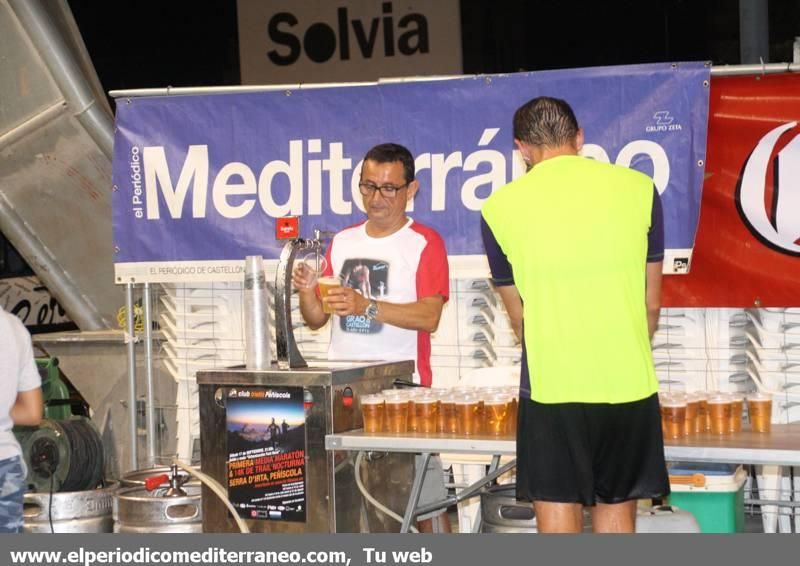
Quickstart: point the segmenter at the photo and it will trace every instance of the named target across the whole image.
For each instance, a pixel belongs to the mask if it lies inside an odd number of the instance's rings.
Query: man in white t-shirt
[[[0,308],[0,533],[10,533],[21,532],[23,521],[23,496],[26,488],[25,483],[26,472],[21,456],[21,449],[12,432],[13,425],[35,426],[41,422],[43,407],[40,377],[34,361],[30,335],[19,319]]]
[[[336,234],[327,252],[327,269],[324,275],[336,275],[344,285],[331,291],[323,301],[335,311],[328,359],[349,360],[414,360],[416,365],[415,381],[428,388],[432,384],[430,335],[438,326],[444,304],[449,299],[449,270],[444,242],[436,231],[406,216],[406,207],[420,188],[415,176],[413,156],[404,146],[387,143],[373,147],[364,158],[359,186],[368,219]],[[312,274],[302,263],[294,270],[294,284],[299,293],[301,313],[308,326],[315,330],[328,322],[329,315],[323,312],[323,303],[316,291]],[[426,476],[422,499],[436,499],[436,493],[445,494],[440,463],[437,457]],[[419,522],[420,529],[429,532],[448,532],[449,528],[446,513],[436,511],[433,517],[422,517]],[[442,485],[431,486],[433,480]]]

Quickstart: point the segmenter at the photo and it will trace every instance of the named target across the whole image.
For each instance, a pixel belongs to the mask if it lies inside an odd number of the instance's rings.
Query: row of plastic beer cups
[[[473,388],[459,387],[452,389],[390,389],[374,395],[367,395],[360,398],[365,432],[372,433],[387,432],[397,434],[409,433],[446,434],[465,436],[483,435],[506,436],[515,435],[517,416],[517,387],[489,387]]]
[[[740,395],[717,392],[703,393],[662,393],[659,397],[664,438],[677,438],[707,431],[719,435],[741,432],[742,427],[745,397]],[[770,432],[772,401],[770,396],[759,393],[754,393],[746,397],[751,428],[754,432]]]

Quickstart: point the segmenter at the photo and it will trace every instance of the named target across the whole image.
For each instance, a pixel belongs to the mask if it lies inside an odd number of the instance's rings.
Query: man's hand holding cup
[[[354,289],[341,286],[341,282],[335,278],[335,285],[330,287],[323,292],[323,286],[325,277],[319,280],[323,305],[323,309],[326,313],[335,314],[339,316],[358,315],[364,315],[369,304],[369,300]]]

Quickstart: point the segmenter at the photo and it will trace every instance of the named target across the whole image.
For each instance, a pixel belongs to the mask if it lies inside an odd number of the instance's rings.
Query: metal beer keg
[[[166,487],[150,491],[143,487],[135,487],[121,488],[114,497],[113,513],[115,533],[202,533],[202,506],[200,485],[186,485],[182,488],[186,495],[166,496]]]
[[[54,493],[44,492],[29,492],[24,495],[23,528],[25,533],[111,533],[113,524],[112,513],[113,494],[120,485],[116,482],[111,482],[106,487],[90,490]]]
[[[499,484],[485,490],[481,494],[481,512],[482,524],[481,531],[488,533],[537,533],[536,520],[532,504],[528,502],[521,502],[516,500],[516,484]]]

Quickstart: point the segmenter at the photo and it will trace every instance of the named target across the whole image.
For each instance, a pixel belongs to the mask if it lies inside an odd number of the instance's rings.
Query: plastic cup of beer
[[[479,400],[477,396],[467,395],[462,395],[457,398],[455,403],[457,426],[457,434],[467,436],[471,436],[479,434],[480,428],[479,424],[480,420],[480,415]]]
[[[438,409],[436,417],[436,433],[443,433],[446,427],[446,420],[444,412],[444,405],[443,401],[450,395],[445,391],[441,391],[437,390],[435,393],[435,397],[439,402]]]
[[[771,429],[772,401],[771,396],[761,393],[757,393],[747,397],[748,408],[751,427],[754,432],[765,433],[769,433]]]
[[[691,395],[686,395],[686,400],[687,406],[685,422],[683,434],[685,436],[689,436],[695,434],[697,427],[698,411],[700,403],[696,396],[689,394]]]
[[[385,398],[386,431],[393,433],[404,433],[408,432],[408,398],[404,395],[393,395]]]
[[[504,393],[503,388],[495,387],[479,387],[475,393],[482,399],[487,399],[496,395]]]
[[[385,431],[385,422],[386,410],[384,397],[381,395],[366,395],[361,398],[361,407],[364,425],[364,431],[368,433],[376,433]]]
[[[519,391],[518,387],[515,386],[506,388],[506,394],[510,397],[509,410],[509,434],[515,434],[518,420],[518,409],[519,403],[518,399]]]
[[[659,409],[660,415],[661,413],[663,417],[663,412],[662,407],[664,403],[670,401],[673,395],[671,392],[663,391],[659,391],[658,393]]]
[[[665,438],[669,438],[676,439],[682,437],[684,432],[687,407],[687,401],[671,396],[661,402],[662,431]]]
[[[485,403],[484,398],[480,395],[476,395],[478,399],[478,405],[477,410],[474,416],[474,423],[475,434],[478,435],[483,434],[485,431],[484,423],[485,419]]]
[[[389,388],[391,389],[384,389],[380,391],[380,395],[382,395],[386,398],[393,397],[400,397],[406,395],[406,391],[401,389]]]
[[[320,298],[326,298],[331,289],[342,287],[342,283],[340,278],[336,276],[324,276],[317,279],[320,294]],[[334,310],[331,306],[324,302],[322,304],[324,314],[333,314]]]
[[[694,409],[694,416],[691,420],[691,429],[687,434],[692,435],[705,431],[705,418],[701,404],[705,397],[697,392],[687,393],[687,419],[689,419],[688,413]],[[690,409],[689,404],[693,404]]]
[[[504,394],[498,394],[484,399],[484,427],[487,434],[497,436],[504,436],[508,434],[509,424],[509,406],[510,398]]]
[[[439,422],[438,432],[449,434],[458,434],[458,421],[456,413],[456,394],[449,394],[441,397],[440,401]]]
[[[477,394],[477,388],[472,386],[456,386],[451,389],[451,393],[452,393],[458,396],[469,395],[473,396]]]
[[[410,389],[405,391],[405,398],[408,405],[408,415],[407,432],[416,432],[418,429],[417,425],[416,406],[415,400],[416,400],[418,394],[416,389]]]
[[[435,396],[429,395],[424,396],[419,396],[414,399],[414,403],[416,416],[416,432],[430,434],[437,432],[439,409],[439,400]]]
[[[478,407],[477,412],[475,416],[476,420],[475,425],[475,434],[485,434],[485,397],[482,395],[477,395],[478,399]]]
[[[313,288],[317,286],[319,277],[327,270],[327,260],[325,256],[317,252],[310,252],[300,259],[300,263],[306,270],[308,275],[307,279],[306,288]]]
[[[732,406],[731,399],[726,395],[718,394],[708,397],[708,406],[710,421],[710,430],[712,434],[721,435],[730,433],[731,410]]]
[[[401,399],[407,402],[407,391],[403,389],[385,389],[377,393],[383,396],[385,400],[394,399]]]
[[[676,395],[676,392],[666,391],[659,391],[658,396],[659,404],[658,402],[659,409],[659,413],[662,419],[662,425],[663,423],[664,413],[663,408],[664,404],[672,401]]]
[[[703,392],[696,392],[692,394],[693,398],[697,400],[698,404],[697,411],[697,416],[695,426],[695,433],[701,433],[710,429],[710,417],[708,407],[708,395]]]
[[[739,395],[733,395],[730,397],[731,401],[731,413],[729,425],[730,432],[734,433],[737,432],[741,432],[742,428],[744,398]]]
[[[438,387],[431,387],[423,389],[425,396],[433,396],[439,399],[446,395],[450,395],[450,390],[446,388]]]

